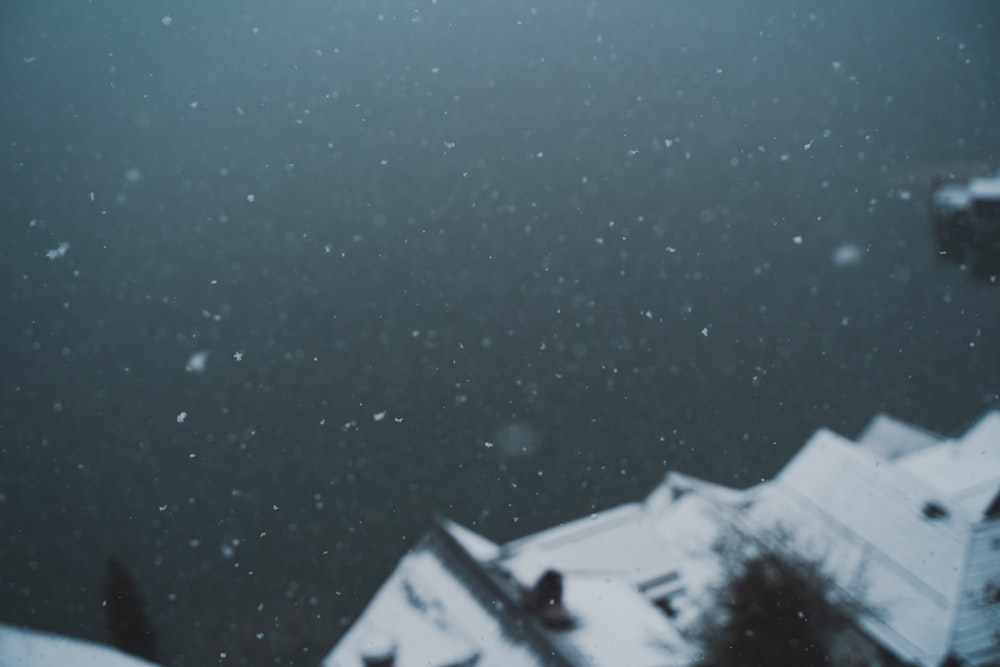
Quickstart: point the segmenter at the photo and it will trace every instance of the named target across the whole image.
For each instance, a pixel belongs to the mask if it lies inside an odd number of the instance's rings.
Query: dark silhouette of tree
[[[145,601],[133,577],[125,566],[114,558],[107,560],[105,582],[105,620],[114,646],[126,652],[156,663],[156,644],[154,632],[150,623]]]
[[[855,620],[868,611],[837,588],[818,561],[809,560],[782,546],[782,539],[776,547],[755,544],[749,553],[737,547],[733,551],[717,544],[727,570],[724,582],[715,592],[715,606],[704,615],[698,632],[703,653],[697,667],[757,667],[761,665],[816,667],[893,664],[893,660],[858,631]]]

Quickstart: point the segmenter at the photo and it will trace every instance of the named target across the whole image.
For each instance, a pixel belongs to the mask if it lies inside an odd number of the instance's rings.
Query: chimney
[[[561,573],[555,570],[546,570],[532,588],[524,591],[524,600],[526,608],[535,614],[545,627],[556,630],[563,630],[571,628],[573,623],[563,604],[563,579]]]

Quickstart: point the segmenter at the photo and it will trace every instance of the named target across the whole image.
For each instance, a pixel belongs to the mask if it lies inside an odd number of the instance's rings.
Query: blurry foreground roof
[[[0,666],[5,667],[155,667],[152,663],[122,652],[114,648],[68,637],[0,624]]]

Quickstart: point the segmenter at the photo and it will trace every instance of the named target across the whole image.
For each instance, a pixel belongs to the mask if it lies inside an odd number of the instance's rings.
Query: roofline
[[[965,421],[959,426],[952,430],[944,436],[950,440],[959,440],[969,433],[972,429],[994,412],[1000,413],[1000,399],[995,399],[989,404],[984,411],[980,412],[977,416],[972,417]]]
[[[929,665],[924,654],[915,645],[881,617],[879,608],[867,605],[863,593],[851,585],[845,585],[830,575],[823,557],[799,550],[790,542],[781,540],[782,526],[778,525],[775,531],[767,529],[763,525],[737,512],[719,518],[731,533],[741,536],[763,549],[770,549],[785,555],[802,558],[817,564],[830,579],[831,587],[843,597],[839,600],[828,600],[831,608],[849,625],[873,643],[880,652],[887,653],[906,666]],[[913,578],[912,574],[900,568],[880,550],[873,549],[865,558],[878,558]],[[819,512],[828,519],[839,533],[854,534],[850,529],[820,508]],[[795,492],[801,500],[815,506],[810,499]],[[853,612],[844,608],[844,604],[856,606]],[[775,478],[765,484],[774,484],[780,481]],[[783,488],[793,491],[788,485],[782,484]]]
[[[482,563],[473,557],[447,529],[447,519],[439,514],[433,514],[430,529],[425,538],[437,548],[436,553],[448,559],[449,571],[466,586],[483,608],[499,622],[504,633],[514,640],[526,644],[546,664],[555,667],[576,667],[584,663],[581,655],[579,660],[574,660],[566,654],[571,647],[557,643],[539,624],[529,617],[516,612],[523,607],[519,592],[514,584],[507,585],[497,577],[488,572]]]

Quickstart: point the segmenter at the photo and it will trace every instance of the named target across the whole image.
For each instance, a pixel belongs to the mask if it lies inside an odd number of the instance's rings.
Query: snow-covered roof
[[[957,588],[968,522],[956,516],[932,521],[922,518],[922,505],[938,496],[931,487],[873,454],[828,431],[818,432],[777,478],[760,492],[751,514],[754,524],[767,528],[776,523],[794,538],[794,546],[801,552],[823,559],[824,567],[844,589],[855,594],[876,613],[878,638],[905,658],[927,664],[920,658],[941,655],[947,645],[950,599]]]
[[[580,524],[555,529],[559,535],[544,533],[544,544],[525,541],[499,549],[487,540],[451,522],[442,521],[423,544],[406,556],[352,629],[324,661],[324,667],[358,667],[373,637],[395,648],[396,667],[428,667],[475,663],[481,667],[542,664],[589,665],[611,667],[682,667],[691,663],[690,648],[665,616],[616,571],[584,567],[573,569],[559,561],[564,578],[564,605],[573,625],[565,630],[547,630],[524,609],[520,596],[553,561],[550,556],[575,540],[601,535]],[[606,530],[632,524],[638,504],[621,508],[596,522]],[[553,653],[561,657],[554,664]]]
[[[869,633],[905,660],[926,665],[938,665],[952,650],[965,598],[989,582],[970,583],[970,577],[982,576],[981,565],[968,565],[968,553],[993,539],[984,535],[985,512],[1000,490],[1000,413],[990,413],[962,438],[929,444],[925,441],[892,459],[879,456],[864,438],[857,444],[827,430],[818,431],[773,481],[759,488],[748,519],[758,528],[776,523],[793,536],[796,548],[823,559],[825,567],[844,589],[857,597],[870,612],[862,621]],[[1000,566],[1000,548],[993,546],[995,562]],[[1000,646],[994,642],[994,657],[1000,657]]]
[[[942,186],[935,191],[933,195],[933,200],[935,204],[946,209],[959,210],[967,210],[973,201],[973,197],[969,188],[963,185],[954,183],[949,183]]]
[[[1000,200],[1000,176],[986,177],[972,179],[969,185],[969,189],[975,199],[987,199]]]
[[[992,412],[982,419],[962,438],[906,456],[898,464],[901,468],[924,480],[942,495],[948,497],[971,521],[980,518],[1000,491],[1000,412]]]
[[[502,611],[492,607],[493,600],[482,601],[437,541],[428,539],[407,555],[355,624],[323,662],[324,667],[360,667],[374,645],[380,651],[387,646],[395,656],[395,667],[443,667],[452,665],[475,664],[484,667],[503,667],[509,665],[542,666],[530,644],[509,635],[498,615]]]
[[[0,664],[4,667],[157,667],[152,663],[122,652],[114,648],[68,637],[8,625],[0,624]]]
[[[1000,174],[996,176],[973,178],[967,184],[957,183],[948,183],[938,188],[934,193],[934,200],[938,205],[955,209],[966,209],[975,202],[995,202],[1000,201]]]
[[[724,568],[716,547],[720,536],[737,534],[763,542],[782,536],[780,546],[820,560],[839,587],[868,611],[858,622],[870,637],[905,661],[935,667],[952,653],[976,665],[1000,658],[1000,645],[989,629],[1000,625],[1000,523],[994,515],[1000,490],[1000,413],[990,413],[962,437],[950,441],[884,416],[876,417],[856,443],[825,429],[817,432],[775,479],[740,492],[672,472],[643,502],[624,504],[501,546],[449,521],[439,520],[419,547],[408,554],[359,620],[326,659],[324,667],[357,667],[370,637],[396,648],[396,667],[474,664],[481,666],[552,664],[621,667],[685,666],[693,663],[698,652],[687,637],[711,602],[710,588],[720,583]],[[561,575],[562,601],[570,627],[546,626],[526,601],[540,575],[554,571]]]
[[[718,537],[722,507],[742,498],[741,493],[678,473],[670,473],[644,503],[630,503],[543,531],[505,546],[502,564],[525,586],[529,585],[546,569],[557,569],[567,577],[567,591],[571,590],[574,578],[585,576],[612,578],[627,583],[640,593],[643,603],[669,597],[676,614],[675,621],[680,627],[700,615],[703,590],[718,579],[718,568],[714,560],[703,557]]]
[[[824,527],[833,524],[855,536],[870,550],[891,557],[900,567],[921,581],[942,598],[951,594],[957,583],[956,563],[961,561],[963,543],[969,529],[969,521],[952,514],[952,503],[923,480],[875,456],[831,432],[826,430],[818,432],[782,472],[778,479],[780,491],[792,496],[800,503],[806,502],[812,519],[820,519]],[[940,507],[948,514],[932,520],[925,517],[923,511],[928,502]]]
[[[620,579],[597,576],[579,576],[566,577],[565,605],[576,623],[575,627],[558,636],[561,643],[571,645],[578,655],[582,655],[586,665],[632,667],[683,667],[690,664],[692,659],[690,648],[661,611],[636,594],[635,588]]]

